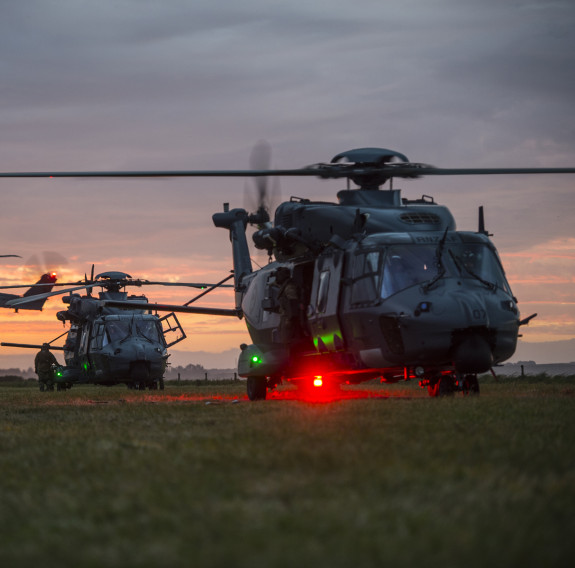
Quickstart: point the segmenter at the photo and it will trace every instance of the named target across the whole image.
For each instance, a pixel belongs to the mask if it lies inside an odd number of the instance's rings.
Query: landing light
[[[314,379],[313,383],[314,387],[321,387],[323,384],[323,380],[321,376],[316,376]]]

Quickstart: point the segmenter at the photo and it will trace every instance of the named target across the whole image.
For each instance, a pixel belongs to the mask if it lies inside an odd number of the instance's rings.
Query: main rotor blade
[[[0,289],[9,289],[22,288],[39,287],[37,288],[48,286],[56,287],[69,286],[74,286],[80,283],[76,282],[74,283],[32,283],[28,284],[10,285],[4,285],[0,286]]]
[[[27,348],[40,350],[42,347],[42,345],[29,344],[25,344],[6,342],[0,342],[0,346],[8,347],[12,347]],[[54,346],[50,345],[49,348],[51,350],[56,350],[65,351],[64,347],[58,346]]]
[[[318,164],[298,169],[254,170],[204,170],[126,171],[72,172],[0,172],[0,178],[106,178],[185,177],[257,177],[280,176],[308,176],[329,179],[364,176],[376,173],[383,174],[388,178],[396,177],[413,178],[430,175],[491,175],[544,174],[568,174],[575,173],[575,167],[541,168],[436,168],[428,165],[408,163],[404,164],[399,163],[389,165],[377,166],[345,164]]]
[[[575,168],[443,168],[425,167],[421,168],[413,169],[413,172],[420,176],[431,175],[505,175],[509,174],[513,175],[522,174],[560,174],[575,173]],[[393,177],[406,177],[402,175],[393,174]],[[400,174],[402,174],[400,166]]]
[[[141,284],[144,285],[150,285],[173,286],[177,286],[190,287],[194,288],[203,289],[213,287],[220,287],[233,288],[233,285],[222,285],[207,283],[191,283],[169,282],[142,281]]]
[[[222,316],[240,317],[244,314],[239,310],[233,309],[229,309],[193,307],[178,305],[161,304],[137,302],[125,301],[101,300],[100,305],[104,306],[137,310],[148,310],[172,312],[190,313],[194,314]]]
[[[276,175],[285,176],[314,176],[318,175],[316,170],[311,168],[304,168],[302,169],[276,170],[185,170],[163,171],[107,171],[85,172],[0,172],[0,178],[25,178],[96,177],[252,177]]]
[[[129,281],[124,284],[127,286],[133,285],[138,287],[142,285],[180,286],[202,289],[208,288],[216,285],[209,283],[190,283],[168,282],[162,282],[148,281],[144,280],[140,281]],[[4,285],[0,286],[0,289],[7,289],[24,288],[48,286],[58,287],[69,286],[73,286],[80,283],[74,282],[72,283],[37,283],[13,285]],[[95,286],[99,285],[105,287],[107,283],[98,281],[98,282],[92,284]],[[217,287],[233,288],[233,285],[221,285]],[[60,291],[56,293],[62,293],[66,291]],[[82,285],[84,288],[86,285]]]
[[[83,289],[90,289],[96,286],[100,286],[102,283],[94,283],[94,284],[78,286],[77,287],[60,290],[53,292],[18,298],[10,300],[5,303],[4,307],[16,307],[20,305],[51,297],[53,296],[65,294],[65,293]]]

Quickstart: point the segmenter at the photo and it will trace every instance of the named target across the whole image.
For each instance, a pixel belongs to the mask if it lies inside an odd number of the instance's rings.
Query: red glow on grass
[[[336,387],[327,388],[325,385],[319,388],[297,389],[293,388],[285,389],[280,389],[268,392],[267,398],[271,401],[297,401],[315,404],[321,404],[338,402],[350,400],[402,398],[412,398],[413,393],[393,391],[393,394],[389,392],[381,390],[359,389],[340,389]]]

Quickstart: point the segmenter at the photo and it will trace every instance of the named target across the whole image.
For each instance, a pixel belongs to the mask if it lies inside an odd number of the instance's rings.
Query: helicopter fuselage
[[[351,382],[379,376],[388,381],[405,378],[405,374],[422,376],[453,370],[462,373],[487,372],[493,365],[509,358],[515,350],[519,325],[519,312],[493,245],[485,235],[453,231],[417,233],[379,233],[346,243],[343,249],[331,247],[314,259],[272,264],[250,275],[242,307],[254,346],[241,352],[239,374],[245,376],[280,374],[285,379],[296,379],[319,374]],[[301,293],[302,327],[290,346],[278,334],[282,318],[274,304],[278,288],[274,279],[278,266],[286,266]]]
[[[132,313],[127,312],[123,314],[102,315],[80,327],[74,325],[70,330],[67,343],[68,348],[64,352],[68,370],[64,377],[74,376],[79,383],[116,384],[120,383],[153,385],[162,379],[167,365],[168,354],[158,317],[150,314]]]
[[[106,385],[124,383],[133,388],[156,388],[161,385],[169,356],[160,318],[141,309],[126,310],[102,305],[107,300],[124,300],[130,302],[147,301],[145,296],[128,296],[125,291],[107,290],[99,293],[98,299],[74,294],[63,299],[69,305],[69,309],[58,313],[57,318],[64,322],[69,320],[71,324],[64,347],[66,366],[63,371],[61,381],[65,383],[92,383]]]
[[[514,354],[521,322],[517,305],[495,248],[482,226],[482,216],[478,232],[458,232],[451,212],[427,196],[414,200],[402,199],[399,190],[340,190],[337,203],[315,202],[297,197],[278,206],[274,224],[256,222],[261,226],[253,236],[255,247],[266,250],[276,260],[256,271],[251,271],[244,228],[253,218],[241,209],[226,210],[213,216],[215,225],[230,230],[236,280],[236,306],[244,315],[252,344],[241,346],[238,374],[258,382],[255,398],[265,397],[264,379],[268,388],[284,380],[305,382],[319,376],[327,382],[354,383],[379,377],[385,382],[418,377],[422,386],[435,387],[445,375],[445,384],[457,384],[458,377],[476,377]],[[287,269],[298,294],[299,314],[291,313],[287,327],[279,298],[282,285],[275,280],[280,268]]]

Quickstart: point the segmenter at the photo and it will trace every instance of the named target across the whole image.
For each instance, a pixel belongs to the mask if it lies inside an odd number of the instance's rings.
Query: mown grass
[[[5,566],[145,566],[300,567],[523,566],[568,566],[574,557],[575,505],[575,378],[539,378],[482,380],[482,396],[431,399],[415,384],[360,387],[372,396],[311,403],[285,397],[253,404],[244,399],[245,384],[167,386],[165,392],[142,393],[121,388],[76,387],[66,392],[41,393],[31,388],[0,388],[0,565]]]

